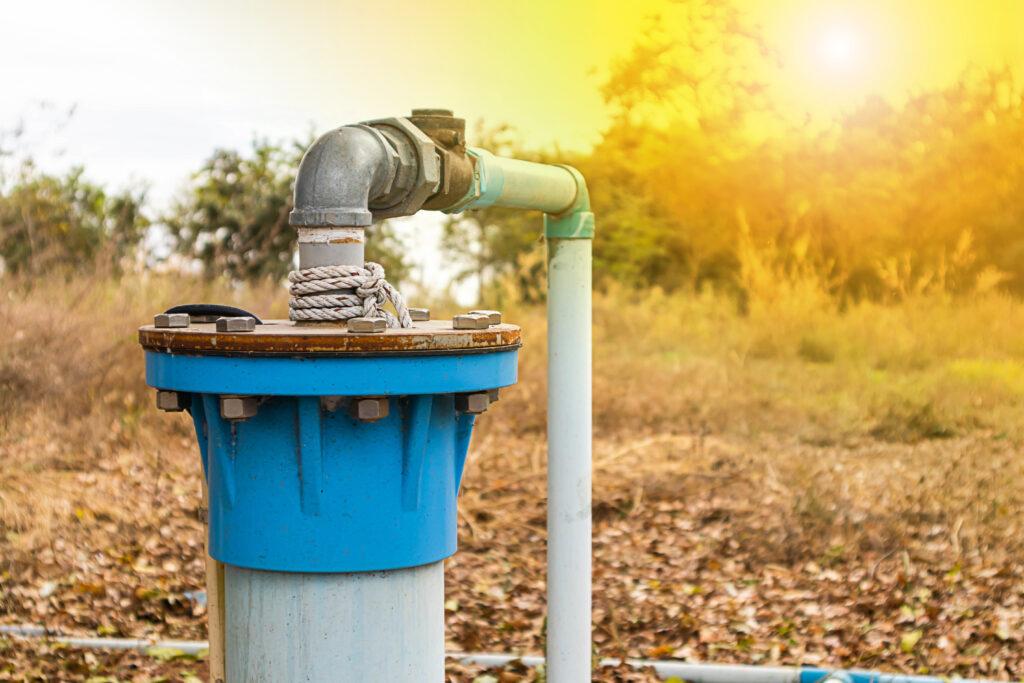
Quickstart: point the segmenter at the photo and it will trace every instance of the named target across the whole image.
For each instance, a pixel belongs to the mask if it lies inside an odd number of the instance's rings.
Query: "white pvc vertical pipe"
[[[225,565],[226,629],[226,673],[228,683],[279,683],[286,682],[333,683],[338,681],[396,683],[439,683],[444,680],[444,614],[443,561],[420,566],[376,572],[322,573],[271,572]]]
[[[589,683],[591,679],[591,440],[592,436],[591,377],[591,239],[548,239],[548,543],[547,680],[551,683]]]

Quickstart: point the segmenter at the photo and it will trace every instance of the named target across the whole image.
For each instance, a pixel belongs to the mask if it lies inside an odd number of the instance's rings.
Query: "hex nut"
[[[406,118],[392,117],[390,118],[367,121],[363,124],[379,131],[390,140],[398,153],[398,171],[392,188],[385,196],[376,198],[368,203],[374,219],[411,215],[420,209],[429,197],[436,192],[441,181],[441,163],[433,140]]]
[[[186,313],[162,313],[154,316],[154,326],[157,328],[185,328],[189,326],[190,322],[190,316]]]
[[[493,388],[488,390],[488,395],[490,403],[498,402],[500,398],[499,388]]]
[[[429,309],[423,308],[410,308],[409,311],[411,318],[414,322],[429,321],[430,319],[430,313]]]
[[[222,396],[220,400],[220,412],[222,418],[230,420],[244,420],[253,417],[257,414],[258,402],[258,398],[254,396]]]
[[[221,317],[216,320],[216,332],[237,333],[252,332],[255,328],[255,319],[246,315],[241,317]]]
[[[501,324],[501,315],[500,311],[490,310],[473,310],[468,312],[475,315],[484,315],[488,316],[490,325],[496,325]]]
[[[357,333],[382,333],[386,331],[387,327],[386,319],[380,318],[375,318],[358,317],[347,320],[347,328],[348,332]]]
[[[466,330],[487,329],[490,324],[490,316],[474,314],[465,314],[463,315],[457,315],[453,317],[453,329],[460,330]]]
[[[490,398],[487,392],[458,394],[455,397],[455,407],[457,411],[468,414],[480,414],[484,412],[488,409],[490,402]]]
[[[350,413],[352,417],[362,422],[373,423],[387,417],[389,413],[389,400],[385,397],[372,397],[368,398],[355,398],[350,401]]]
[[[180,412],[187,408],[189,404],[187,395],[175,391],[157,390],[156,395],[156,405],[158,409],[168,412]]]

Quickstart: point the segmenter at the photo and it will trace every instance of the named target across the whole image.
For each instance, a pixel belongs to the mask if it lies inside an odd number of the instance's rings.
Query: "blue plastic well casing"
[[[188,394],[209,489],[210,555],[224,563],[264,570],[308,572],[345,572],[393,569],[439,561],[456,551],[456,498],[475,416],[455,410],[454,394],[507,386],[516,382],[517,350],[505,349],[459,355],[280,357],[199,355],[146,350],[147,384]],[[376,423],[362,423],[349,415],[350,396],[388,396],[389,415]],[[245,421],[229,421],[220,416],[220,398],[224,395],[260,396],[257,414]]]

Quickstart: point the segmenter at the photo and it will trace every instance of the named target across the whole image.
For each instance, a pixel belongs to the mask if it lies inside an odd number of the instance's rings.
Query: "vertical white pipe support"
[[[548,239],[548,453],[547,680],[551,683],[589,683],[591,679],[591,539],[592,419],[591,239]]]
[[[443,561],[415,567],[374,572],[322,573],[271,572],[225,565],[227,683],[279,683],[283,682],[334,683],[338,681],[404,683],[439,683],[444,680],[444,614]]]

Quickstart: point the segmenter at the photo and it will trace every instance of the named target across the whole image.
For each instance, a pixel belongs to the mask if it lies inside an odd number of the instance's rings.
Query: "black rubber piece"
[[[185,313],[191,316],[245,317],[250,317],[255,319],[256,324],[263,324],[261,320],[255,315],[242,309],[226,305],[212,304],[186,304],[175,306],[163,312],[168,314],[177,313]]]

